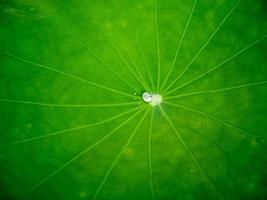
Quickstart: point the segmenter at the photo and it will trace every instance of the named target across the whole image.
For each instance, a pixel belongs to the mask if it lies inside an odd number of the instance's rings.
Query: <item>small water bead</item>
[[[148,92],[144,92],[142,95],[143,102],[144,101],[148,103],[152,101],[152,94]]]
[[[150,102],[151,106],[156,106],[160,104],[161,104],[162,100],[162,96],[158,94],[153,94],[152,101]]]
[[[156,94],[148,92],[144,92],[142,95],[142,98],[144,102],[148,103],[152,106],[154,107],[155,106],[159,105],[162,101],[162,96],[160,94]]]

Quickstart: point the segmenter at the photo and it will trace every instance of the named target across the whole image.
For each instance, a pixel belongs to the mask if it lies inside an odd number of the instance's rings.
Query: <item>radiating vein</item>
[[[132,56],[132,55],[129,50],[128,46],[126,45],[125,41],[116,30],[116,34],[118,38],[118,39],[126,50],[127,55],[128,53],[129,58],[131,61],[133,65],[136,72],[137,72],[137,76],[139,77],[140,81],[142,81],[143,87],[145,87],[146,90],[151,91],[151,89],[145,80],[143,75],[141,73],[135,61]],[[127,62],[126,59],[125,61]]]
[[[137,75],[135,72],[132,67],[127,61],[126,59],[120,51],[112,41],[107,38],[108,41],[112,47],[117,53],[122,61],[127,67],[132,74],[136,79],[146,90],[150,91],[150,89],[140,72],[136,66],[134,61],[132,59],[130,54],[129,53],[128,48],[125,44],[123,40],[119,35],[117,32],[116,32],[118,40],[119,40],[126,49],[130,58],[133,62],[135,69],[137,73]]]
[[[57,26],[59,28],[67,33],[71,36],[77,41],[90,53],[101,63],[106,67],[115,75],[123,82],[127,85],[132,89],[135,91],[138,91],[138,89],[134,86],[126,79],[124,78],[111,67],[111,65],[104,61],[104,59],[100,56],[92,49],[83,41],[71,30],[65,26],[57,22],[50,17],[46,15],[38,15],[40,14],[36,15],[47,19]],[[29,13],[24,13],[27,14]]]
[[[99,193],[103,187],[105,183],[111,172],[119,160],[122,155],[123,154],[135,135],[141,124],[144,120],[149,110],[147,110],[144,114],[142,118],[139,121],[137,125],[134,129],[132,133],[129,138],[125,144],[122,149],[117,156],[110,166],[108,170],[100,184],[97,189],[93,197],[93,200],[95,200],[97,197]]]
[[[90,53],[100,62],[106,67],[115,75],[122,81],[131,88],[136,91],[138,91],[138,89],[131,84],[128,80],[124,78],[118,73],[106,62],[92,49],[74,33],[69,29],[61,24],[60,24],[52,19],[48,17],[49,20],[60,28],[64,31],[68,33],[76,40]]]
[[[154,109],[152,109],[150,121],[149,137],[148,140],[148,153],[149,169],[149,176],[150,188],[152,196],[152,199],[155,200],[155,194],[153,184],[153,177],[152,160],[152,150],[151,146],[152,138],[153,122],[154,113]]]
[[[195,164],[206,178],[208,182],[211,186],[216,192],[218,195],[220,199],[224,199],[220,192],[216,186],[210,178],[206,172],[202,167],[192,151],[191,150],[181,135],[176,128],[174,124],[165,111],[162,107],[163,106],[159,106],[160,109],[163,115],[170,125],[173,130],[185,149],[189,154],[191,158]]]
[[[105,36],[105,37],[108,42],[118,55],[122,61],[131,73],[140,84],[147,90],[149,90],[148,86],[147,86],[146,82],[142,81],[135,72],[132,68],[130,64],[128,63],[126,59],[122,54],[120,51],[112,41]]]
[[[194,56],[189,63],[185,68],[173,82],[172,81],[170,85],[168,85],[164,91],[165,92],[175,84],[187,71],[200,55],[214,37],[216,34],[236,9],[242,1],[243,0],[238,0],[238,1],[233,7],[226,15],[218,25],[207,40],[201,47],[197,53]]]
[[[142,109],[136,112],[136,113],[126,120],[121,123],[106,135],[82,151],[71,159],[66,162],[60,167],[47,176],[39,182],[32,187],[31,193],[32,193],[39,187],[51,178],[60,172],[72,163],[81,157],[85,154],[90,150],[102,142],[107,139],[111,136],[118,130],[134,118],[144,109]]]
[[[0,148],[7,147],[5,146],[20,144],[34,141],[47,138],[53,136],[61,135],[64,134],[68,133],[72,133],[75,131],[76,131],[88,128],[94,126],[101,125],[119,118],[130,113],[140,108],[138,107],[136,107],[136,108],[128,110],[129,111],[124,112],[106,119],[104,119],[100,121],[76,127],[62,130],[50,133],[43,135],[32,137],[24,139],[18,140],[0,145]]]
[[[169,68],[167,75],[164,80],[162,86],[161,84],[160,90],[164,89],[165,85],[167,82],[172,72],[177,60],[177,58],[180,52],[182,44],[184,40],[186,34],[188,30],[189,25],[191,21],[193,14],[194,13],[197,1],[198,0],[194,0],[194,2],[191,10],[186,24],[183,32],[178,44],[176,52],[173,60],[170,67]]]
[[[218,118],[210,114],[193,108],[185,106],[186,105],[176,104],[178,103],[164,102],[167,104],[176,107],[186,110],[191,111],[191,112],[199,114],[209,118],[210,119],[219,123],[224,126],[232,128],[232,129],[237,131],[237,133],[241,134],[247,137],[253,139],[257,137],[253,134],[248,132],[248,131],[241,129],[243,128],[236,127],[236,126],[231,124],[228,122]]]
[[[137,35],[137,32],[135,28],[136,25],[134,23],[131,19],[131,18],[128,12],[129,12],[127,8],[127,4],[125,4],[125,0],[122,0],[122,4],[128,19],[129,24],[130,23],[133,30],[133,34],[139,48],[143,58],[146,68],[146,70],[148,74],[152,87],[153,91],[155,90],[155,86],[154,83],[148,62],[145,55],[143,48]]]
[[[118,107],[125,106],[136,105],[140,104],[136,101],[135,102],[119,103],[108,103],[90,104],[60,104],[46,103],[40,102],[28,101],[13,99],[0,99],[0,102],[14,103],[19,104],[33,105],[38,106],[50,107],[75,108],[92,107]]]
[[[22,57],[17,56],[8,52],[5,52],[5,54],[16,59],[25,63],[30,64],[37,67],[48,70],[70,78],[77,80],[81,82],[86,83],[93,86],[109,91],[115,93],[126,96],[131,97],[132,97],[136,98],[137,97],[131,94],[126,93],[119,90],[114,89],[103,85],[101,85],[97,83],[89,81],[71,74],[65,72],[48,66],[41,64],[33,62]]]
[[[204,77],[215,71],[226,64],[234,59],[249,49],[253,47],[262,41],[267,38],[267,34],[254,41],[242,49],[219,64],[213,67],[209,70],[201,74],[179,86],[173,89],[166,93],[166,95],[168,95],[176,91],[189,85],[198,80],[199,80]]]
[[[156,39],[157,53],[157,90],[159,90],[160,86],[160,80],[161,66],[160,49],[159,33],[158,26],[158,0],[154,0],[154,14],[155,30]]]
[[[223,88],[211,90],[199,91],[198,92],[184,93],[179,95],[171,96],[164,98],[167,100],[180,98],[184,97],[200,95],[205,94],[219,93],[222,92],[234,90],[244,88],[255,86],[267,84],[267,81],[257,81],[259,82],[248,83],[234,86],[230,87]]]

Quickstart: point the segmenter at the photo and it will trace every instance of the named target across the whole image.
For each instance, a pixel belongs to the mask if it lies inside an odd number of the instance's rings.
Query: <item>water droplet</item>
[[[142,95],[142,98],[144,102],[150,103],[151,106],[155,106],[159,105],[162,101],[163,98],[162,97],[160,94],[156,94],[148,92],[144,92]]]
[[[146,102],[148,103],[152,101],[152,97],[153,95],[152,94],[148,92],[144,92],[142,95],[142,99]]]

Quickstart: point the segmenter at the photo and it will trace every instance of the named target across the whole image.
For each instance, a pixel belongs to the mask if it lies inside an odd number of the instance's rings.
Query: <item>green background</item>
[[[74,200],[79,199],[171,199],[193,200],[202,199],[262,200],[267,198],[267,122],[267,94],[266,90],[267,76],[267,3],[263,0],[92,0],[85,1],[73,0],[3,0],[0,4],[0,191],[0,199]],[[145,91],[160,93],[164,99],[161,105],[153,107],[142,101],[141,94]]]

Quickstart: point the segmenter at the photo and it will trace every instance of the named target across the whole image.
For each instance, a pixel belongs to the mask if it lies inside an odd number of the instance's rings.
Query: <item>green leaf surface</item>
[[[194,200],[206,199],[253,200],[263,200],[267,198],[267,133],[267,3],[263,0],[97,0],[84,1],[53,0],[5,0],[0,3],[0,193],[0,199],[32,200],[121,199],[133,200],[146,199],[171,199]],[[144,91],[160,94],[163,98],[162,103],[153,107],[141,99]]]

